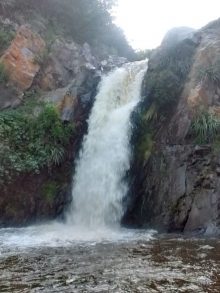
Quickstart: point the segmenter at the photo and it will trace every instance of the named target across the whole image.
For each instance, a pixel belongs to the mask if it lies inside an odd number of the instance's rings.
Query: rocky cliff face
[[[10,46],[3,55],[0,60],[1,64],[3,64],[6,71],[9,76],[11,82],[15,85],[17,89],[23,92],[31,87],[34,78],[40,69],[40,65],[36,62],[36,58],[44,52],[46,45],[42,38],[38,35],[33,33],[29,28],[25,26],[21,26],[18,30],[15,38],[12,42]]]
[[[5,3],[2,8],[0,21],[2,25],[1,37],[8,36],[8,31],[12,32],[11,37],[6,46],[5,42],[0,57],[0,92],[1,96],[0,103],[0,129],[6,132],[7,122],[11,128],[11,123],[17,123],[12,119],[22,119],[23,113],[27,120],[30,115],[30,121],[41,112],[42,105],[51,104],[59,114],[64,126],[72,125],[73,131],[65,145],[65,152],[60,161],[47,166],[43,163],[39,170],[34,170],[35,160],[30,164],[34,165],[23,170],[20,166],[15,170],[10,170],[10,177],[8,173],[8,162],[13,165],[13,158],[6,158],[0,168],[0,226],[16,226],[25,225],[37,221],[52,219],[61,215],[71,200],[71,193],[72,175],[74,167],[74,161],[77,156],[82,137],[87,130],[87,121],[93,102],[97,86],[103,73],[123,64],[127,59],[109,56],[104,59],[92,53],[92,48],[86,43],[81,45],[70,39],[55,35],[51,36],[52,40],[45,36],[47,31],[45,27],[41,35],[39,20],[36,25],[22,24],[25,19],[15,19],[15,10],[11,15],[14,19],[10,19],[7,8],[10,3]],[[0,157],[4,158],[4,149],[8,150],[14,142],[9,140],[0,142]],[[22,138],[23,132],[19,139],[19,133],[15,144],[20,140],[20,145],[16,146],[22,151]],[[27,108],[23,108],[26,103],[31,104]],[[45,140],[45,150],[47,147],[47,140]],[[13,157],[12,151],[8,154]],[[27,151],[23,156],[28,156]],[[44,27],[44,19],[41,23]],[[16,127],[12,130],[16,133]],[[15,158],[15,164],[17,164],[17,158]],[[30,113],[25,113],[26,109]]]
[[[169,33],[160,47],[154,51],[149,61],[149,68],[143,84],[143,99],[133,116],[134,130],[132,140],[134,157],[128,177],[130,181],[130,192],[127,203],[128,209],[122,222],[127,225],[155,228],[165,231],[217,233],[220,225],[220,104],[220,21],[218,20],[199,31],[193,33],[191,29],[184,28]],[[65,143],[65,153],[57,163],[45,165],[43,161],[41,168],[34,170],[36,161],[29,161],[31,165],[27,171],[20,171],[21,165],[17,167],[17,173],[10,177],[6,171],[6,181],[1,181],[2,168],[0,164],[0,226],[23,225],[38,221],[50,219],[61,216],[71,200],[71,184],[74,164],[83,134],[87,131],[87,121],[101,75],[117,66],[121,66],[127,59],[110,56],[105,52],[99,55],[94,53],[100,51],[85,43],[78,44],[71,38],[52,32],[47,19],[35,18],[27,25],[27,17],[16,5],[17,1],[3,1],[0,5],[0,21],[2,29],[0,31],[0,129],[5,118],[9,114],[7,122],[10,126],[13,109],[17,109],[20,119],[24,111],[23,105],[29,101],[38,101],[32,107],[31,112],[26,115],[30,120],[41,112],[41,104],[51,103],[58,113],[63,125],[72,125],[74,129]],[[5,159],[9,145],[8,138],[6,142],[0,140],[0,157]],[[35,1],[27,3],[28,12],[33,13],[33,7],[28,4],[35,5]],[[18,148],[22,150],[22,137],[18,137]],[[16,159],[11,155],[9,163],[16,165]],[[40,7],[44,10],[44,5],[50,1],[41,1]],[[45,149],[49,143],[45,139]],[[9,14],[8,6],[13,10]],[[30,142],[30,148],[33,152],[33,147]],[[16,132],[16,125],[12,131]],[[40,151],[44,153],[42,145]],[[38,156],[39,151],[34,149]]]
[[[220,81],[219,77],[220,43],[220,21],[217,20],[198,32],[179,43],[182,48],[187,42],[192,44],[193,48],[190,60],[190,66],[186,74],[186,78],[182,78],[179,86],[181,90],[176,96],[174,100],[167,100],[168,110],[160,106],[164,99],[175,91],[175,85],[171,84],[167,91],[160,90],[159,99],[154,88],[160,89],[162,65],[158,66],[158,60],[166,56],[168,38],[154,54],[149,63],[149,70],[146,76],[143,91],[145,98],[137,112],[140,114],[142,121],[135,130],[142,134],[142,139],[135,142],[139,146],[144,145],[144,155],[139,160],[137,154],[141,147],[135,147],[134,160],[131,172],[131,187],[133,193],[128,211],[123,222],[135,225],[153,227],[162,231],[195,232],[217,233],[220,226],[220,195],[219,150],[218,146],[219,136],[219,105]],[[186,53],[186,49],[180,55],[178,46],[171,45],[172,59],[176,54],[179,59]],[[144,138],[149,131],[151,136],[151,149],[148,143],[143,144]],[[176,62],[174,66],[166,65],[165,69],[175,73],[175,67],[179,66]],[[152,88],[152,80],[155,81]],[[141,126],[144,130],[140,131]]]

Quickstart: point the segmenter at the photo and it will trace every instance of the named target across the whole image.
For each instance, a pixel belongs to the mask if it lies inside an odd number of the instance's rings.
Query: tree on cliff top
[[[122,30],[113,23],[111,12],[112,7],[116,4],[116,0],[39,0],[13,0],[5,3],[5,5],[11,5],[11,9],[3,9],[8,12],[13,19],[17,16],[17,20],[21,19],[21,15],[29,24],[43,19],[46,23],[46,27],[51,26],[56,30],[60,31],[65,35],[80,43],[87,42],[93,46],[98,46],[103,47],[103,45],[110,51],[112,51],[122,56],[131,57],[133,54],[133,50],[129,45]],[[0,7],[0,14],[3,8]]]

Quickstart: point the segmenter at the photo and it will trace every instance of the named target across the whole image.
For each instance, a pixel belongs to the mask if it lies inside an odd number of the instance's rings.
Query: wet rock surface
[[[90,46],[86,43],[82,46],[81,46],[74,42],[68,42],[64,40],[59,40],[57,39],[52,45],[46,59],[45,66],[43,63],[43,67],[39,77],[38,83],[43,90],[51,90],[62,87],[65,87],[75,79],[78,80],[78,75],[80,75],[82,70],[85,69],[89,70],[98,68],[98,63],[97,59],[92,55]]]
[[[218,19],[179,44],[191,44],[193,52],[187,77],[183,82],[181,91],[170,104],[169,114],[164,112],[164,120],[160,120],[163,110],[157,111],[157,118],[152,119],[146,128],[146,132],[151,132],[151,143],[154,147],[149,147],[142,138],[142,144],[146,146],[150,154],[147,159],[136,160],[131,168],[131,177],[130,184],[132,189],[131,196],[133,200],[129,207],[127,216],[124,222],[128,225],[153,227],[162,231],[177,232],[196,232],[219,235],[220,220],[219,165],[219,148],[217,148],[218,138],[213,139],[199,140],[196,133],[192,131],[195,121],[202,109],[215,117],[219,117],[219,82],[215,85],[211,82],[206,82],[199,76],[200,72],[214,67],[218,64],[220,57],[219,45],[220,39]],[[145,96],[146,110],[145,115],[150,114],[152,108],[148,107],[148,101],[154,93],[154,89],[161,85],[163,89],[162,93],[157,93],[161,98],[166,95],[165,84],[160,84],[161,77],[160,75],[161,69],[157,69],[157,64],[163,54],[167,52],[167,41],[171,42],[178,30],[172,30],[166,37],[160,48],[153,53],[149,61],[149,67],[143,89]],[[156,82],[156,86],[149,90],[146,82],[152,79]],[[153,103],[160,104],[154,95]],[[201,129],[205,128],[199,123]],[[172,53],[172,59],[176,55]],[[174,47],[176,53],[179,51]],[[160,76],[160,80],[156,79]]]
[[[101,243],[85,245],[74,245],[67,247],[47,247],[10,251],[10,249],[5,249],[1,251],[0,260],[0,292],[9,292],[186,292],[209,292],[214,293],[220,292],[220,241],[215,239],[209,240],[199,239],[185,239],[172,236],[171,237],[163,236],[149,242],[142,240],[131,241],[126,243]]]
[[[139,198],[137,193],[137,197],[136,202],[133,202],[133,210],[128,211],[127,216],[128,221],[135,222],[141,225],[148,225],[162,231],[179,231],[187,233],[190,232],[213,234],[219,234],[219,212],[220,214],[219,186],[220,182],[218,172],[219,159],[218,155],[214,155],[209,145],[198,146],[192,145],[175,145],[171,146],[164,146],[160,153],[153,155],[144,169],[137,185],[140,189]],[[140,193],[145,194],[140,201]]]

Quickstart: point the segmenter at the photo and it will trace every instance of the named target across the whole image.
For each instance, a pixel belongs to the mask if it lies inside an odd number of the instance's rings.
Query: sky
[[[205,25],[209,22],[220,17],[220,0],[118,0],[118,6],[116,7],[114,12],[116,24],[122,28],[126,36],[133,48],[142,50],[155,48],[160,45],[162,39],[168,30],[174,27],[183,26],[191,27],[197,29]]]

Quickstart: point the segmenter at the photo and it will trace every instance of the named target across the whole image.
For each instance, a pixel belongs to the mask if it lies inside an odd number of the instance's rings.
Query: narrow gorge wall
[[[65,210],[70,204],[72,198],[71,191],[74,163],[77,157],[83,136],[87,131],[87,122],[94,100],[98,84],[103,74],[125,63],[127,59],[118,56],[116,48],[114,57],[109,54],[114,51],[114,43],[107,47],[102,41],[101,31],[97,37],[100,41],[99,47],[104,49],[99,50],[85,42],[87,31],[80,32],[81,39],[79,44],[76,40],[80,33],[74,34],[72,30],[72,23],[76,20],[66,7],[72,9],[72,1],[40,1],[36,8],[36,1],[20,1],[1,1],[0,6],[0,139],[0,226],[21,226],[58,217],[62,217]],[[56,17],[59,9],[58,17],[65,19],[65,25],[62,31]],[[86,20],[84,13],[84,18],[80,19],[74,29],[79,28]],[[126,47],[128,45],[122,35],[118,37]],[[106,20],[98,18],[97,22]],[[100,8],[102,13],[109,14]],[[97,23],[90,24],[96,27]]]
[[[155,228],[163,231],[178,232],[196,232],[217,233],[220,223],[220,208],[219,147],[218,149],[220,92],[219,67],[220,53],[219,49],[220,39],[220,21],[217,20],[176,45],[172,45],[168,51],[166,44],[161,46],[154,54],[149,62],[149,70],[146,76],[143,91],[145,98],[134,119],[134,126],[139,136],[134,134],[134,162],[132,166],[130,178],[131,186],[131,203],[124,221],[127,224]],[[180,77],[180,83],[174,79],[179,76],[174,72],[177,66],[179,72],[182,67],[186,74]],[[163,86],[163,80],[166,80],[166,75],[163,76],[163,69],[169,74],[168,86]],[[183,68],[179,61],[184,65],[190,64],[188,68]],[[216,127],[213,133],[211,130],[214,122]],[[171,63],[167,62],[170,53]],[[178,61],[173,65],[176,55]],[[176,85],[182,91],[178,92]],[[159,60],[163,60],[162,66]],[[188,50],[190,45],[192,50]]]

